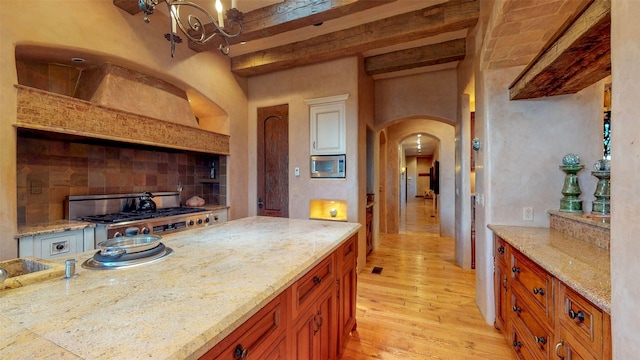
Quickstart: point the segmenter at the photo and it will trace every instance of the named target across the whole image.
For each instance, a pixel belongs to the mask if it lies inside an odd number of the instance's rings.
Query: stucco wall
[[[484,201],[477,206],[476,261],[478,269],[476,279],[476,300],[488,323],[494,323],[493,297],[492,232],[486,228],[486,224],[506,224],[520,226],[549,227],[548,209],[558,210],[565,175],[558,167],[566,153],[578,154],[587,168],[579,174],[584,209],[590,211],[597,179],[591,175],[589,170],[594,162],[602,156],[602,105],[604,89],[604,80],[576,94],[529,100],[509,101],[508,86],[523,68],[519,67],[500,70],[485,71],[481,73],[476,95],[481,94],[481,99],[476,98],[476,136],[484,143],[476,158],[476,192]],[[522,216],[524,206],[534,208],[534,221],[523,221]]]
[[[638,95],[640,91],[640,69],[637,62],[640,57],[640,39],[637,35],[640,31],[640,1],[612,1],[612,19],[611,36],[612,58],[612,117],[611,210],[612,214],[611,233],[612,319],[613,359],[622,360],[637,358],[640,351],[640,322],[637,315],[640,296],[640,287],[638,283],[640,247],[639,235],[640,231],[640,202],[637,197],[640,192],[640,109],[638,105]]]
[[[0,233],[4,235],[0,240],[0,258],[16,257],[16,244],[12,237],[16,229],[16,134],[13,127],[16,117],[16,92],[13,85],[17,83],[14,47],[18,44],[31,44],[78,50],[108,58],[114,63],[164,80],[184,89],[195,89],[217,104],[228,113],[231,124],[230,135],[229,179],[233,179],[228,186],[230,218],[247,216],[246,175],[247,171],[246,100],[243,81],[238,82],[229,71],[229,59],[217,53],[193,53],[185,43],[177,47],[176,57],[171,58],[168,43],[163,37],[169,22],[159,14],[154,15],[150,24],[144,24],[142,15],[133,16],[115,7],[111,1],[78,1],[66,0],[56,1],[54,7],[50,1],[38,0],[33,1],[3,0],[0,4],[0,106],[0,140],[2,155],[0,159],[0,204]]]
[[[283,104],[289,104],[289,217],[294,218],[309,218],[309,200],[314,199],[331,199],[346,200],[348,208],[347,220],[351,222],[364,222],[364,189],[360,190],[360,180],[365,173],[360,174],[358,167],[365,158],[364,152],[360,158],[359,141],[363,146],[366,141],[360,127],[358,108],[358,59],[354,57],[342,59],[249,78],[249,100],[248,104],[249,128],[249,143],[256,144],[257,108]],[[342,94],[349,94],[346,104],[346,166],[346,179],[333,180],[327,179],[310,179],[310,136],[309,107],[304,100],[333,96]],[[250,202],[249,213],[254,216],[257,212],[256,147],[252,145],[248,150],[250,161],[250,169],[246,175],[249,181],[249,196]],[[363,226],[359,234],[360,249],[364,249],[365,234]],[[300,176],[296,177],[293,172],[295,167],[300,167]],[[358,197],[362,191],[363,197]]]
[[[396,78],[376,80],[375,85],[375,125],[377,129],[381,129],[387,124],[398,119],[420,116],[427,116],[433,119],[444,119],[455,123],[457,112],[457,77],[455,69],[451,69]]]
[[[399,174],[398,161],[392,160],[398,157],[397,147],[404,137],[417,133],[429,134],[441,140],[440,147],[441,157],[440,161],[441,177],[441,194],[439,199],[441,235],[451,237],[455,235],[454,223],[455,219],[454,174],[455,159],[454,154],[455,148],[453,124],[457,121],[458,105],[457,71],[453,69],[389,79],[375,80],[375,125],[377,130],[381,130],[391,125],[405,121],[409,121],[411,131],[404,133],[401,137],[387,138],[386,155],[387,163],[386,172],[385,196],[386,200],[386,215],[397,214],[399,207]],[[386,231],[392,233],[398,231],[398,219],[394,216],[386,216]],[[438,121],[446,128],[451,128],[451,135],[432,133],[432,126],[439,127]],[[411,122],[416,119],[428,120],[430,122]],[[442,142],[441,135],[448,140]]]

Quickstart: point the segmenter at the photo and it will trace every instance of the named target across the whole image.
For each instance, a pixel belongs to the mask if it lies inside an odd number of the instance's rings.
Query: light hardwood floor
[[[500,333],[484,321],[475,303],[475,271],[461,269],[454,262],[454,239],[439,237],[438,232],[438,219],[433,213],[432,200],[410,199],[406,212],[401,219],[400,234],[382,234],[380,247],[368,256],[367,263],[358,278],[357,329],[350,338],[341,360],[360,359],[514,359],[506,342]],[[381,274],[372,274],[373,267],[383,267]]]

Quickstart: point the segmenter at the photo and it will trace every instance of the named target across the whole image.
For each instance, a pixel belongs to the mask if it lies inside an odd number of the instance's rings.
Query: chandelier
[[[235,8],[235,0],[233,1],[232,8],[226,11],[226,25],[225,18],[220,0],[216,0],[217,19],[203,7],[193,2],[181,0],[139,0],[138,5],[145,15],[144,22],[150,23],[149,15],[153,14],[159,1],[163,1],[167,4],[170,17],[171,29],[169,34],[165,35],[171,43],[171,55],[173,58],[175,51],[175,42],[181,43],[182,39],[176,34],[177,28],[190,40],[198,44],[206,44],[215,37],[219,35],[223,42],[218,48],[222,54],[228,55],[230,51],[230,47],[227,38],[233,38],[239,36],[243,31],[242,23],[244,16],[242,12]]]

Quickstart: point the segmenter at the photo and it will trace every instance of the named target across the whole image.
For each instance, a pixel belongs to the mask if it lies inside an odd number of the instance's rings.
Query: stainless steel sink
[[[33,257],[24,257],[8,260],[0,261],[0,267],[6,271],[7,277],[0,285],[0,290],[10,288],[16,288],[45,280],[64,276],[65,272],[65,265]]]

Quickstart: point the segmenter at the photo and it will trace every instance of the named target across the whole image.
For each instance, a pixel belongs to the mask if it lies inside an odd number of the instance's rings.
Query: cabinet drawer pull
[[[322,280],[323,279],[317,276],[314,276],[313,280],[314,284],[320,284]]]
[[[546,338],[544,336],[540,337],[534,336],[534,338],[537,343],[546,344]]]
[[[512,310],[515,312],[520,313],[522,309],[520,308],[522,307],[513,306]]]
[[[235,349],[234,352],[234,359],[237,360],[246,360],[248,357],[249,353],[249,349],[247,348],[243,348],[241,344],[238,344]]]
[[[534,294],[539,295],[544,295],[545,293],[543,288],[534,288],[533,291]]]
[[[519,267],[513,267],[512,270],[512,272],[516,273],[520,273],[521,271]]]
[[[522,343],[518,341],[513,341],[513,346],[516,347],[522,347]]]
[[[570,318],[576,320],[576,318],[578,322],[582,322],[585,320],[585,316],[583,312],[582,311],[574,312],[573,309],[570,309],[568,313],[568,314]]]
[[[503,254],[505,254],[505,250],[504,246],[500,246],[498,249],[498,253]]]
[[[559,340],[561,341],[557,343],[555,347],[555,352],[557,357],[561,359],[564,359],[564,356],[560,355],[559,351],[560,349],[564,344],[564,340]]]

